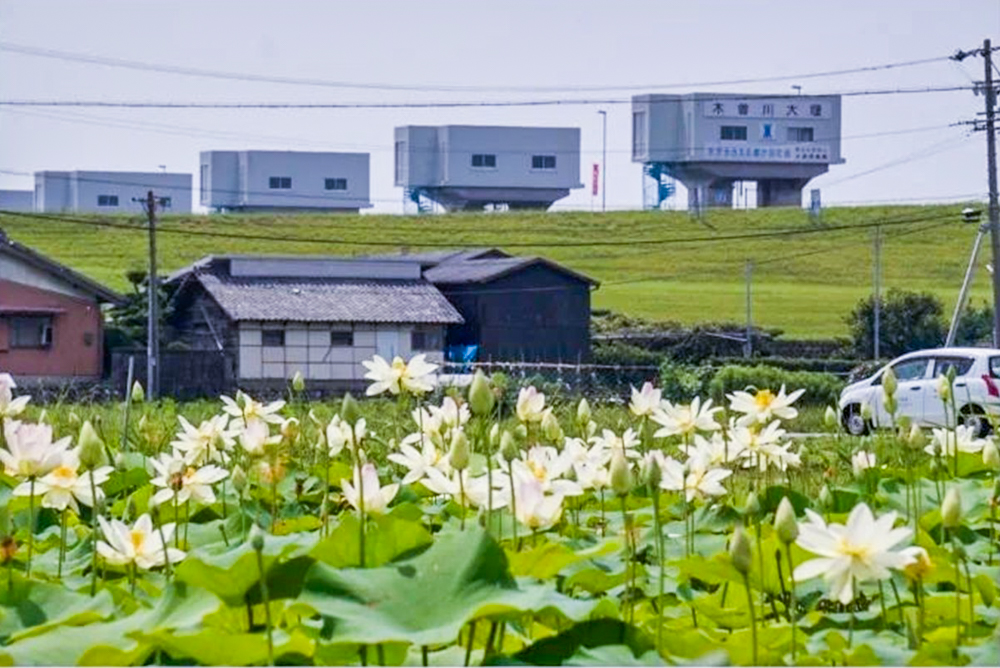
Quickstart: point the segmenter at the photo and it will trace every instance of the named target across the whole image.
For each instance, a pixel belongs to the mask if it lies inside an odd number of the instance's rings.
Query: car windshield
[[[915,358],[901,361],[894,364],[890,367],[893,371],[898,381],[912,381],[921,379],[924,377],[927,366],[928,358]],[[881,382],[881,376],[878,382]]]

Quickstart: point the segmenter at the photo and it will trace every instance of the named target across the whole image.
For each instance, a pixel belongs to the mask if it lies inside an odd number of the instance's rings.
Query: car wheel
[[[963,426],[970,427],[974,430],[973,432],[976,437],[981,438],[986,437],[992,430],[992,426],[981,408],[975,405],[970,405],[963,408],[961,412],[961,417]]]
[[[864,436],[869,432],[870,426],[867,420],[865,420],[861,413],[861,407],[857,404],[851,404],[844,409],[843,416],[843,425],[846,432],[854,436]]]

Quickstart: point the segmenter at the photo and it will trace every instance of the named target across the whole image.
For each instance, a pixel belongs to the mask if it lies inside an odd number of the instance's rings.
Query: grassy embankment
[[[828,229],[807,234],[765,236],[752,239],[724,239],[731,235],[772,233],[813,227],[806,213],[792,208],[742,211],[711,211],[701,224],[682,212],[664,212],[459,214],[427,217],[299,215],[165,216],[161,223],[159,258],[162,271],[171,271],[207,254],[241,253],[342,254],[420,250],[415,243],[500,245],[531,244],[507,249],[517,254],[543,254],[603,282],[594,295],[594,308],[607,308],[642,317],[688,323],[745,319],[744,260],[754,260],[753,301],[755,323],[767,327],[779,327],[792,337],[823,338],[847,334],[842,318],[871,290],[872,228]],[[854,226],[883,221],[883,287],[934,291],[950,311],[958,291],[975,231],[960,222],[961,205],[845,208],[824,211],[821,227]],[[139,215],[113,218],[116,223],[137,226],[135,231],[1,215],[0,224],[9,236],[117,289],[127,289],[126,270],[144,268],[147,244]],[[247,238],[225,238],[172,233],[168,230],[253,235],[278,235],[304,241],[280,242]],[[988,295],[988,274],[982,269],[974,285],[972,299],[977,302]],[[618,246],[557,247],[555,242],[629,242]],[[694,238],[720,237],[714,241],[657,244],[650,240]],[[375,242],[388,246],[359,245]]]

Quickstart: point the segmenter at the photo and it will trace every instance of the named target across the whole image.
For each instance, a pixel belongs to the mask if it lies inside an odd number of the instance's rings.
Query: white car
[[[891,417],[885,408],[882,378],[886,368],[892,368],[898,382],[896,396],[898,407],[897,416],[906,415],[913,423],[923,427],[940,427],[946,425],[946,408],[937,389],[936,378],[947,373],[952,366],[955,370],[954,399],[960,423],[974,427],[980,437],[988,434],[991,428],[990,418],[1000,417],[1000,350],[995,349],[954,347],[925,350],[909,353],[894,360],[870,377],[847,386],[841,393],[839,405],[842,424],[847,432],[854,435],[863,435],[873,428],[891,427]],[[862,414],[862,407],[866,404],[871,408],[871,418],[867,421]],[[947,425],[953,423],[949,405]]]

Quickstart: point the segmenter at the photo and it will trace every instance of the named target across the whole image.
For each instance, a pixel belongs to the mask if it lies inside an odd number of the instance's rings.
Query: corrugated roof
[[[423,277],[435,284],[485,283],[535,264],[540,264],[556,272],[561,273],[591,285],[597,285],[597,281],[586,276],[573,271],[557,263],[538,257],[511,257],[503,258],[477,259],[445,262],[425,271]]]
[[[285,279],[254,279],[219,276],[211,273],[196,273],[197,279],[232,320],[241,321],[350,322],[449,324],[463,322],[463,318],[438,289],[424,280],[415,280]]]

